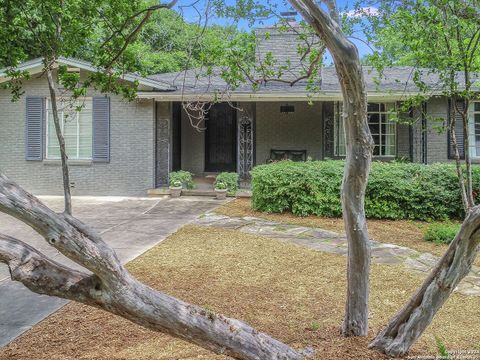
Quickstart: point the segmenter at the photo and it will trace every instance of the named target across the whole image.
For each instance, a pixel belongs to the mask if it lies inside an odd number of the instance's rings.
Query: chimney
[[[271,53],[275,62],[274,69],[284,66],[288,66],[292,71],[284,75],[286,77],[298,77],[296,73],[300,70],[301,56],[298,52],[299,46],[305,47],[305,41],[300,38],[299,33],[303,32],[296,20],[297,12],[281,12],[282,20],[276,25],[269,27],[255,29],[256,41],[256,55],[257,61],[263,62],[269,52]],[[288,25],[285,30],[285,25]]]
[[[297,27],[299,26],[296,20],[296,18],[298,14],[296,11],[290,11],[288,12],[281,12],[280,15],[287,24],[293,27]]]

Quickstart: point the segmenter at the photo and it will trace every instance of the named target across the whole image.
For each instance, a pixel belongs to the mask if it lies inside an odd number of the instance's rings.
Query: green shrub
[[[191,173],[187,171],[179,170],[181,171],[171,172],[170,175],[170,184],[173,184],[177,182],[180,182],[184,188],[191,189],[195,188],[194,187],[193,179]]]
[[[457,233],[461,225],[448,222],[446,223],[434,223],[429,225],[424,232],[424,240],[433,242],[437,244],[449,244],[453,240]]]
[[[227,190],[229,195],[235,195],[238,189],[239,177],[238,173],[232,172],[222,172],[216,177],[215,184],[213,185],[217,186],[218,183],[222,183],[225,184]]]
[[[175,187],[177,188],[182,187],[182,183],[178,180],[173,180],[175,181],[170,181],[170,185],[171,187]]]
[[[215,189],[221,190],[225,190],[227,189],[227,185],[226,184],[222,182],[216,181],[215,185]]]
[[[451,218],[459,218],[464,215],[455,167],[450,164],[437,164],[427,165],[398,162],[373,162],[365,198],[366,217],[385,219],[440,220]],[[261,211],[280,213],[289,211],[298,216],[315,215],[333,217],[340,217],[342,213],[340,194],[344,165],[343,161],[328,160],[301,162],[283,161],[255,167],[252,171],[252,203],[254,208]],[[480,167],[473,166],[473,179],[475,192],[480,194]]]

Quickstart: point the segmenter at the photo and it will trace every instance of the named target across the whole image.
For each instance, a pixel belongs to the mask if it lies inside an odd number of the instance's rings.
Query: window
[[[92,159],[92,98],[79,100],[75,103],[59,101],[59,113],[61,129],[64,136],[66,148],[66,152],[69,159],[78,160],[88,160]],[[46,109],[46,159],[60,159],[60,150],[58,140],[56,134],[50,100],[47,98]]]
[[[469,126],[469,139],[470,157],[480,157],[480,101],[472,103],[470,108],[469,119],[470,117]]]
[[[390,112],[395,109],[395,104],[375,103],[369,103],[367,111],[369,127],[375,144],[373,155],[376,156],[395,157],[396,153],[396,123],[390,120]],[[343,110],[341,104],[337,103],[335,107],[334,138],[335,156],[346,156],[345,134],[341,115]]]

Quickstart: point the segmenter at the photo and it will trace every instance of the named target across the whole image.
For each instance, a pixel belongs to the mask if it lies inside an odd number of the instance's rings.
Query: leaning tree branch
[[[346,336],[367,335],[368,329],[368,310],[370,255],[370,247],[364,207],[365,195],[374,144],[369,128],[367,118],[367,97],[362,69],[357,48],[343,33],[339,23],[332,18],[339,18],[333,1],[323,1],[329,6],[330,16],[324,11],[312,0],[288,0],[296,8],[320,36],[332,55],[342,90],[343,100],[343,112],[347,151],[345,168],[342,187],[342,200],[343,214],[348,242],[348,274],[347,297],[345,317],[342,327],[342,333]]]
[[[97,304],[100,300],[96,295],[95,288],[99,287],[100,279],[95,275],[88,275],[84,273],[70,269],[54,261],[49,259],[34,248],[27,244],[12,237],[0,233],[0,262],[5,263],[9,267],[11,279],[22,283],[32,291],[41,294],[60,297],[81,302],[91,305]]]
[[[162,332],[196,344],[220,354],[228,355],[238,359],[294,360],[304,358],[301,353],[240,321],[219,315],[195,305],[189,304],[144,285],[134,278],[121,264],[114,251],[105,244],[99,235],[78,220],[67,214],[57,214],[5,176],[0,174],[0,211],[15,217],[31,227],[47,240],[50,245],[54,247],[67,257],[91,271],[95,275],[89,276],[66,268],[47,259],[37,251],[15,239],[4,236],[0,236],[0,261],[5,262],[9,265],[14,280],[20,281],[34,291],[73,300],[98,307],[150,329]]]

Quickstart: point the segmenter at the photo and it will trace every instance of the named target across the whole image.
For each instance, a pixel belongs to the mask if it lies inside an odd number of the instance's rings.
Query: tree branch
[[[12,280],[21,282],[32,291],[41,294],[60,297],[92,305],[100,300],[95,294],[95,288],[99,288],[100,279],[94,275],[88,275],[84,273],[70,269],[49,259],[32,247],[25,243],[12,237],[0,233],[0,262],[6,263],[9,268]]]
[[[237,359],[298,360],[304,358],[301,353],[240,321],[224,317],[150,288],[136,280],[120,263],[114,251],[105,244],[98,234],[76,219],[67,214],[59,214],[55,213],[30,194],[0,174],[0,210],[19,219],[35,230],[64,255],[93,272],[92,276],[70,270],[46,258],[34,249],[19,241],[6,236],[0,236],[0,261],[8,263],[14,279],[22,282],[32,290],[41,293],[70,299],[98,307],[150,329],[163,332],[196,344],[220,354],[229,355]]]
[[[168,3],[155,5],[148,8],[142,10],[129,17],[118,31],[113,33],[105,42],[104,45],[108,42],[118,34],[120,34],[125,40],[125,41],[121,49],[115,54],[106,67],[107,71],[111,69],[115,63],[120,57],[124,52],[128,46],[135,38],[152,15],[154,11],[161,9],[170,9],[174,7],[178,0],[173,0]],[[145,12],[145,14],[140,22],[130,33],[127,37],[123,36],[122,32],[131,21]]]

